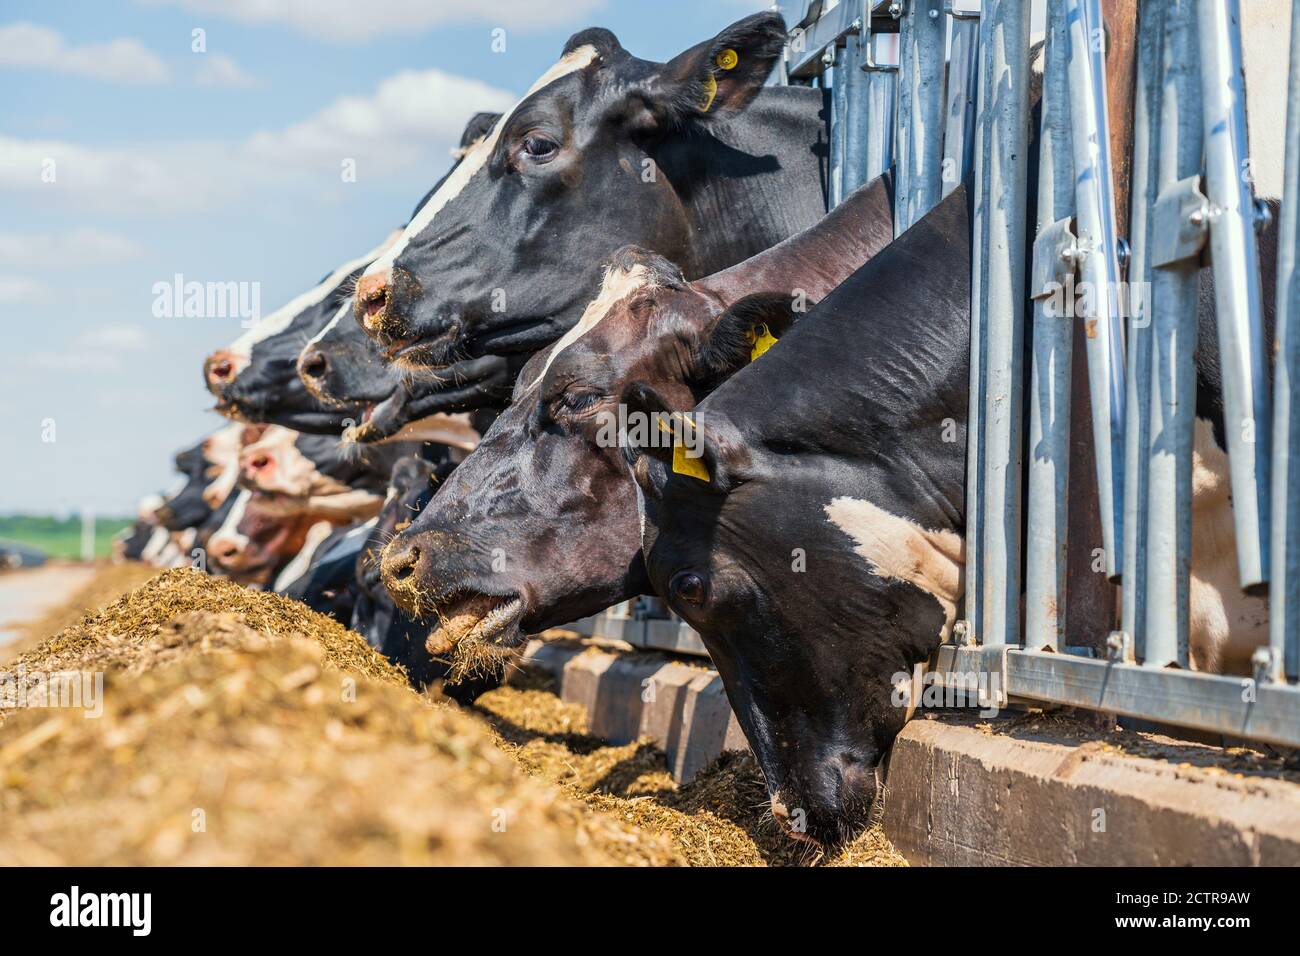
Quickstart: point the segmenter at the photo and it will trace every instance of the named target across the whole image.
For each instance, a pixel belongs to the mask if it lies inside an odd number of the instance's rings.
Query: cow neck
[[[795,288],[805,295],[810,306],[818,302],[865,263],[886,248],[893,239],[893,173],[886,173],[859,188],[816,224],[745,261],[699,281],[697,285],[725,302],[732,302],[745,295],[757,292],[780,292],[793,295]]]
[[[747,108],[694,134],[671,138],[653,157],[672,183],[692,226],[693,242],[680,264],[688,278],[708,275],[749,258],[817,222],[826,212],[822,188],[826,134],[819,91],[796,88],[764,87]]]

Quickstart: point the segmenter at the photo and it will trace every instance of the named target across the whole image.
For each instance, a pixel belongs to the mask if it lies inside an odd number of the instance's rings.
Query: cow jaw
[[[460,596],[437,610],[438,622],[427,638],[426,645],[432,655],[454,654],[459,667],[466,671],[482,669],[487,657],[497,662],[510,655],[523,637],[519,626],[523,616],[523,601],[518,595],[502,596],[474,593]]]

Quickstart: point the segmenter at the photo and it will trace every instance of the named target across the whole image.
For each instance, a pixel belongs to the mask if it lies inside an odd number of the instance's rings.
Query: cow
[[[234,497],[234,502],[222,525],[211,537],[207,551],[211,569],[222,572],[236,583],[264,589],[272,585],[278,575],[308,543],[309,537],[327,534],[332,527],[330,522],[306,511],[288,512],[282,507],[271,506],[271,500],[257,492],[242,488]]]
[[[704,639],[768,784],[774,815],[800,837],[831,844],[855,832],[876,797],[878,764],[907,718],[909,700],[895,686],[949,636],[963,592],[967,407],[970,351],[969,218],[963,189],[957,191],[825,299],[760,360],[740,371],[696,406],[693,416],[674,413],[673,442],[657,444],[627,433],[627,456],[642,495],[643,551],[651,585]],[[1235,659],[1242,668],[1267,635],[1266,599],[1244,595],[1224,569],[1237,567],[1227,477],[1211,275],[1204,273],[1199,314],[1197,445],[1194,466],[1191,630],[1194,667],[1216,671]],[[630,416],[673,412],[672,401],[639,381],[622,393]],[[1261,271],[1267,284],[1275,274],[1276,235],[1261,237]],[[871,352],[851,347],[869,338]],[[1271,340],[1272,307],[1264,322]]]
[[[305,387],[298,374],[298,357],[304,343],[330,322],[341,306],[350,303],[353,283],[364,268],[401,235],[397,229],[373,250],[336,268],[314,287],[254,326],[231,345],[210,355],[203,365],[206,385],[218,400],[216,411],[238,420],[276,424],[306,432],[336,434],[361,416],[363,408],[338,402],[323,402]],[[478,113],[468,122],[453,158],[458,163],[465,149],[483,136],[498,114]],[[425,199],[439,187],[437,183]]]
[[[404,368],[445,367],[457,358],[532,353],[552,343],[576,322],[600,281],[601,263],[618,248],[633,242],[671,258],[693,279],[748,258],[817,221],[826,211],[824,193],[827,132],[821,91],[762,85],[781,54],[786,35],[781,15],[769,12],[744,18],[665,64],[635,58],[608,29],[589,29],[570,37],[559,60],[466,156],[407,226],[402,235],[358,280],[354,299],[357,322],[383,347],[386,358]]]
[[[388,439],[413,422],[438,414],[504,406],[509,400],[511,387],[523,360],[489,356],[457,362],[442,370],[406,373],[384,362],[376,344],[350,318],[351,308],[347,305],[304,347],[297,360],[298,373],[306,388],[325,405],[361,409],[357,421],[345,432],[349,441],[372,442]]]
[[[755,348],[746,335],[759,324],[778,337],[805,308],[817,302],[860,265],[886,247],[893,237],[893,179],[888,173],[857,190],[815,226],[724,272],[688,283],[674,264],[637,246],[618,251],[607,265],[603,290],[574,328],[552,347],[534,356],[520,375],[513,402],[431,501],[385,551],[384,571],[395,600],[413,616],[437,616],[442,623],[430,638],[438,646],[461,641],[468,635],[503,646],[517,645],[525,635],[574,620],[650,590],[641,556],[636,491],[612,427],[622,389],[632,381],[651,382],[680,408],[689,408],[749,360]]]

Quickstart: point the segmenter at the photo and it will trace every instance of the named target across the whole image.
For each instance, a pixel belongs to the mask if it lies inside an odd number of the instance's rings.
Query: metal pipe
[[[1279,243],[1272,450],[1272,514],[1270,608],[1270,677],[1300,676],[1300,461],[1300,325],[1300,278],[1296,271],[1297,252],[1300,248],[1300,110],[1300,4],[1293,3],[1283,199],[1279,224]]]
[[[1256,244],[1254,206],[1248,156],[1239,0],[1199,0],[1199,45],[1205,143],[1205,192],[1210,204],[1209,239],[1214,276],[1219,350],[1223,381],[1224,430],[1227,436],[1239,572],[1242,588],[1253,589],[1268,580],[1270,429],[1271,413],[1262,319],[1262,297]]]
[[[979,22],[975,17],[950,17],[951,27],[947,82],[942,171],[942,193],[944,197],[968,178],[972,167],[974,148],[975,108],[978,82]]]
[[[1077,219],[1081,253],[1079,264],[1083,295],[1079,299],[1085,324],[1094,445],[1107,576],[1114,580],[1120,577],[1123,509],[1118,500],[1124,486],[1124,452],[1123,317],[1107,104],[1104,33],[1098,0],[1069,0],[1067,11],[1070,39],[1069,68]]]
[[[895,235],[900,234],[922,217],[941,197],[946,18],[942,17],[942,0],[908,0],[900,21],[896,183],[895,192]]]
[[[826,51],[823,78],[829,82],[831,103],[829,139],[830,161],[830,171],[828,189],[828,209],[832,209],[839,204],[843,197],[843,177],[845,130],[847,83],[843,81],[843,48],[833,48]]]
[[[1197,55],[1197,13],[1194,0],[1169,0],[1165,23],[1158,171],[1160,191],[1152,222],[1153,309],[1151,418],[1147,507],[1147,577],[1145,659],[1146,666],[1188,665],[1189,585],[1191,550],[1191,489],[1196,387],[1194,352],[1196,347],[1199,258],[1204,244],[1205,204],[1198,190],[1203,140]]]
[[[843,61],[846,113],[844,120],[844,156],[841,183],[842,194],[846,196],[866,182],[868,126],[875,119],[868,113],[867,94],[867,74],[863,71],[869,39],[858,18],[858,32],[846,37]]]
[[[1136,78],[1130,223],[1131,251],[1128,272],[1130,317],[1126,347],[1125,460],[1121,628],[1128,635],[1139,658],[1145,653],[1146,533],[1151,387],[1151,311],[1150,210],[1157,200],[1160,127],[1161,53],[1165,0],[1147,0],[1139,9],[1137,74]]]
[[[1026,0],[989,0],[981,14],[980,137],[976,145],[972,280],[972,403],[982,405],[977,427],[983,435],[975,450],[979,464],[979,485],[974,499],[981,514],[977,527],[983,539],[974,557],[983,564],[978,574],[979,602],[976,634],[987,646],[1019,642],[1022,351],[1024,314],[1026,197],[1028,146],[1029,26],[1031,6]]]
[[[880,175],[894,165],[894,122],[897,94],[897,34],[878,34],[869,34],[866,62],[863,67],[866,81],[865,108],[867,127],[865,149],[865,182]]]
[[[1066,0],[1048,0],[1047,10],[1037,209],[1037,239],[1034,246],[1032,295],[1034,303],[1030,389],[1030,413],[1025,572],[1025,648],[1035,650],[1065,650],[1068,524],[1067,495],[1070,443],[1071,361],[1073,340],[1072,305],[1065,300],[1074,293],[1060,281],[1062,274],[1073,275],[1073,237],[1069,227],[1075,211],[1070,116]]]

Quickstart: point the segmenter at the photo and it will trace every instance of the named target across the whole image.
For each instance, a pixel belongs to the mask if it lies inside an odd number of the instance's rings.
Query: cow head
[[[687,283],[676,265],[644,249],[626,246],[609,260],[600,294],[556,345],[534,356],[519,376],[513,401],[421,514],[389,547],[385,562],[393,595],[409,612],[457,622],[483,639],[510,645],[523,635],[587,615],[645,590],[635,487],[621,452],[620,394],[631,381],[650,383],[678,408],[687,409],[780,337],[799,315],[892,239],[892,180],[884,176],[863,187],[823,221],[774,248],[713,276]],[[489,633],[474,622],[473,608],[490,613],[495,630]],[[434,634],[437,644],[457,637]]]
[[[579,315],[597,284],[602,260],[623,244],[636,243],[666,254],[694,276],[703,265],[698,244],[703,236],[724,235],[736,261],[757,250],[743,242],[750,235],[765,246],[776,240],[763,234],[770,216],[757,223],[725,219],[734,209],[712,205],[706,223],[696,222],[688,209],[708,188],[699,169],[703,146],[717,122],[742,110],[757,93],[780,54],[786,33],[780,15],[765,13],[746,18],[664,64],[634,58],[607,29],[588,29],[569,39],[561,58],[464,158],[460,165],[416,214],[397,243],[368,268],[356,286],[356,320],[404,367],[442,366],[463,355],[529,353],[557,339]],[[716,181],[758,174],[755,158],[729,145],[730,174],[711,171]]]
[[[765,357],[741,370],[690,412],[671,414],[662,441],[628,439],[629,458],[644,503],[643,549],[651,585],[703,638],[768,783],[774,813],[793,833],[826,843],[849,836],[864,819],[877,791],[876,769],[909,713],[901,682],[933,652],[952,623],[962,590],[966,396],[969,383],[969,247],[965,196],[959,190],[827,297]],[[673,411],[673,399],[637,382],[622,395],[628,409],[648,416]]]
[[[297,374],[297,358],[304,342],[317,332],[350,298],[353,283],[362,270],[398,237],[396,232],[372,251],[339,266],[314,287],[259,322],[229,346],[210,355],[204,363],[205,384],[218,401],[216,410],[229,417],[248,422],[273,422],[321,432],[337,432],[348,410],[324,406],[306,389]]]
[[[342,312],[306,346],[298,357],[298,373],[308,390],[323,403],[334,407],[360,408],[358,418],[350,423],[345,435],[350,441],[375,442],[392,437],[408,424],[436,414],[503,405],[508,401],[514,374],[521,362],[494,356],[459,361],[446,368],[405,374],[382,360],[377,345],[352,321],[341,321]]]
[[[277,573],[284,568],[305,545],[309,530],[320,521],[318,517],[303,511],[287,513],[281,508],[271,506],[271,501],[255,492],[244,490],[239,492],[223,524],[209,539],[207,548],[211,566],[237,583],[265,587],[273,582]]]

